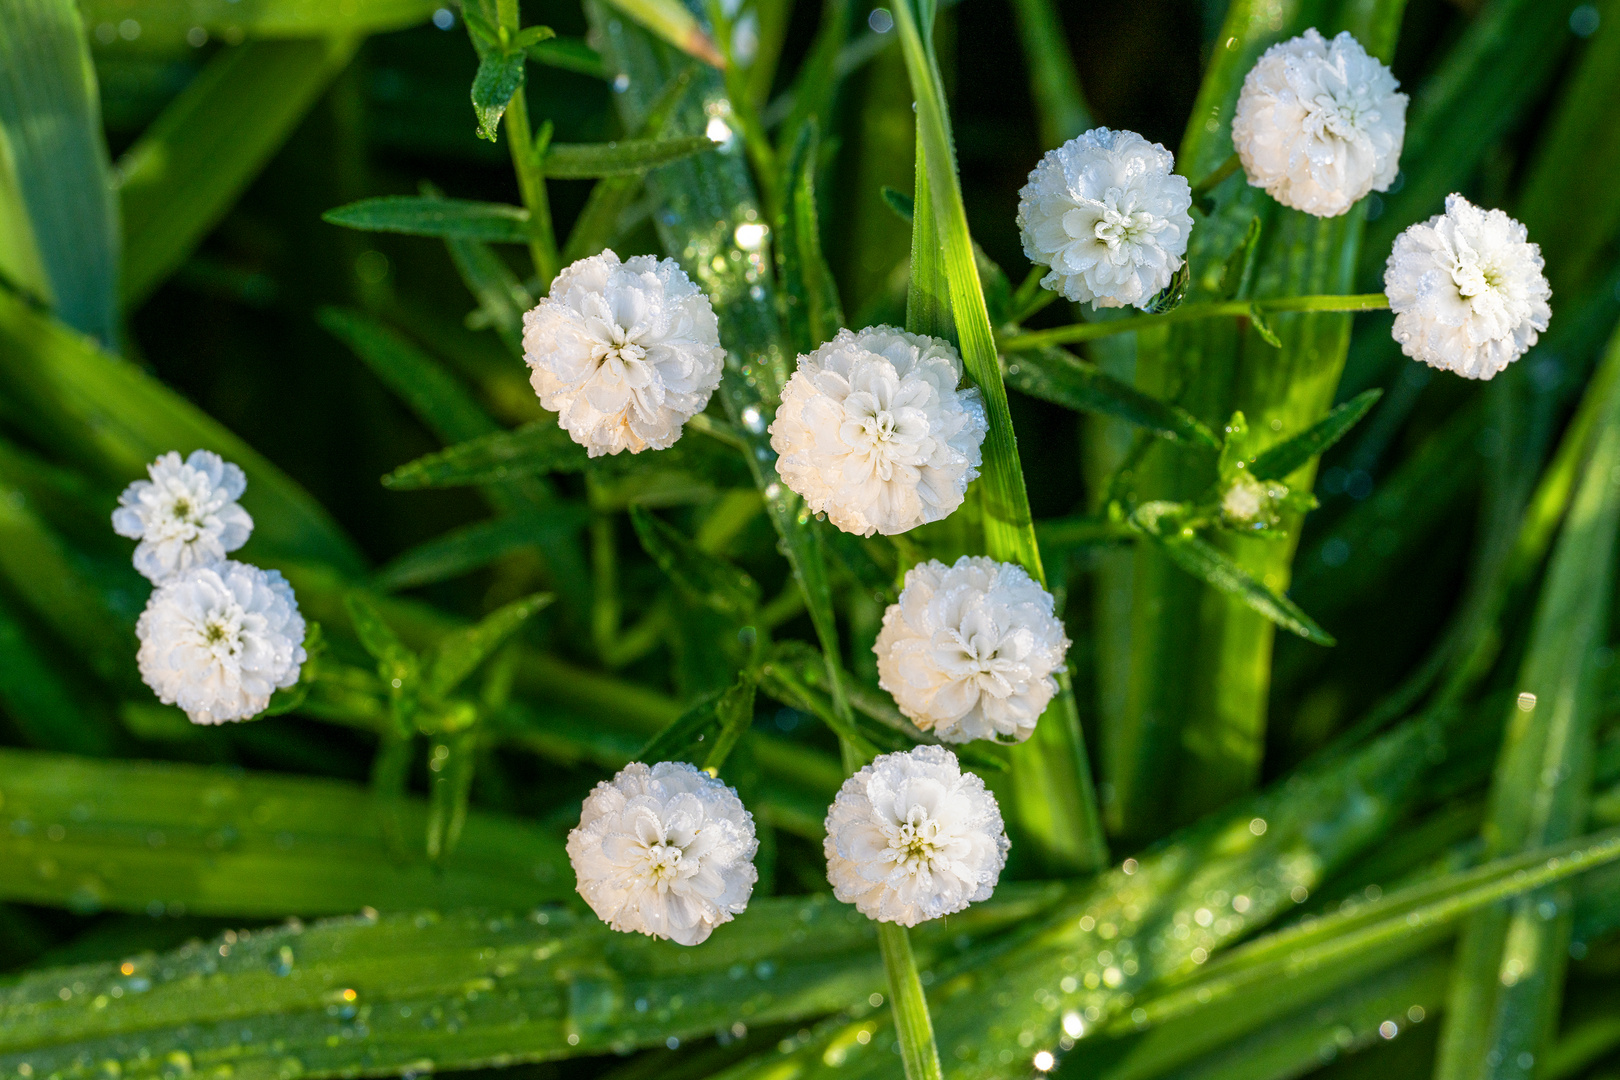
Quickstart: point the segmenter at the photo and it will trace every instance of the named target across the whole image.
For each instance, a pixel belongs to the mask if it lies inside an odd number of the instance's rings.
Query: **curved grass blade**
[[[79,10],[71,0],[12,0],[0,25],[0,130],[6,145],[0,161],[0,187],[15,193],[27,218],[8,207],[9,227],[25,230],[0,241],[0,267],[38,296],[48,299],[58,318],[110,348],[118,342],[119,209],[103,134],[95,72]]]
[[[1282,480],[1312,459],[1324,452],[1340,439],[1376,404],[1384,391],[1373,389],[1364,392],[1338,406],[1323,419],[1299,434],[1266,449],[1255,458],[1249,468],[1250,475],[1259,480]]]
[[[584,179],[633,175],[716,149],[719,145],[705,135],[649,139],[635,139],[597,144],[550,144],[540,167],[548,179]]]
[[[159,116],[117,163],[124,224],[123,306],[135,309],[188,257],[287,138],[332,79],[346,66],[359,41],[347,36],[293,41],[253,41],[223,49]]]
[[[570,895],[574,880],[560,843],[525,824],[477,812],[470,815],[457,855],[437,870],[424,861],[399,862],[382,841],[372,796],[363,787],[335,781],[262,775],[192,765],[109,762],[24,751],[0,750],[0,819],[0,896],[7,900],[85,910],[172,911],[259,918],[349,912],[365,906],[388,910],[491,904],[518,907]],[[428,811],[419,799],[402,806],[406,826],[420,836]]]
[[[1003,359],[1002,368],[1008,384],[1023,393],[1078,411],[1110,416],[1140,426],[1156,436],[1170,441],[1216,449],[1220,443],[1209,429],[1181,407],[1167,404],[1107,374],[1063,349],[1049,347]]]
[[[363,200],[327,211],[321,218],[328,223],[364,231],[390,232],[427,237],[469,239],[495,243],[527,243],[529,239],[529,214],[526,208],[505,204],[422,196],[382,196]]]

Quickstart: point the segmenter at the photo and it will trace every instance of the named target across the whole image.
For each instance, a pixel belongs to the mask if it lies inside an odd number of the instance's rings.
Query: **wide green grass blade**
[[[186,454],[198,448],[211,449],[244,468],[249,482],[244,504],[255,517],[256,530],[244,555],[249,558],[294,558],[325,562],[343,574],[358,574],[365,564],[361,555],[326,512],[302,488],[231,432],[136,366],[100,350],[91,341],[33,312],[14,297],[0,293],[0,388],[19,409],[18,418],[38,440],[61,449],[97,479],[121,484],[144,476],[147,463],[171,449]]]
[[[201,1073],[229,1066],[235,1075],[274,1077],[291,1070],[310,1080],[352,1072],[357,1037],[363,1041],[371,1074],[397,1074],[432,1066],[445,1070],[612,1053],[700,1038],[718,1031],[800,1021],[845,1008],[883,987],[871,922],[828,897],[760,899],[698,950],[610,930],[592,915],[544,908],[527,916],[431,913],[353,917],[228,936],[159,956],[35,973],[0,991],[0,1066],[13,1073],[24,1060],[41,1075],[86,1076],[78,1061],[117,1062],[123,1076],[161,1078],[179,1054]],[[992,936],[1017,920],[1036,915],[1060,894],[1049,885],[1007,890],[1007,898],[980,905],[917,938],[924,960]],[[475,842],[471,824],[453,863]]]
[[[0,819],[0,892],[4,899],[89,910],[166,911],[259,918],[349,912],[368,905],[383,910],[466,905],[521,907],[570,895],[574,881],[560,842],[516,821],[478,813],[469,818],[456,855],[438,871],[425,861],[403,861],[383,843],[376,806],[365,788],[334,781],[253,774],[187,765],[104,761],[0,749]],[[426,824],[426,806],[413,799],[404,810],[408,829],[419,835]]]
[[[118,162],[124,227],[123,302],[126,308],[138,307],[188,257],[280,147],[333,78],[346,66],[360,40],[349,35],[309,40],[247,42],[222,51],[160,115]]]
[[[427,22],[438,5],[437,0],[352,0],[340,4],[306,0],[87,0],[81,5],[87,26],[117,25],[132,19],[139,27],[142,46],[171,49],[191,45],[197,27],[212,37],[234,42],[247,38],[312,38],[336,34],[362,35],[397,30]]]
[[[507,204],[421,196],[381,196],[366,199],[327,211],[321,218],[328,223],[364,231],[378,231],[439,238],[469,239],[495,243],[527,243],[530,235],[528,210]]]
[[[1589,460],[1557,544],[1538,603],[1528,653],[1515,685],[1519,688],[1498,763],[1482,836],[1492,853],[1517,852],[1563,841],[1583,830],[1592,765],[1593,734],[1598,708],[1598,651],[1607,643],[1617,530],[1620,525],[1620,385],[1601,374],[1593,380],[1594,391],[1604,393]],[[1556,1023],[1571,931],[1568,887],[1544,890],[1471,919],[1460,943],[1437,1074],[1441,1080],[1494,1076],[1529,1076]],[[1620,367],[1620,337],[1612,341],[1604,368]]]
[[[70,0],[12,0],[0,25],[0,174],[0,215],[8,229],[0,245],[0,268],[13,281],[50,302],[58,318],[112,348],[118,341],[119,210],[102,129],[97,81],[80,12]]]
[[[949,118],[934,56],[923,35],[932,31],[931,19],[919,19],[907,0],[894,8],[904,57],[917,109],[918,175],[913,227],[912,299],[908,307],[909,330],[956,338],[968,374],[983,396],[989,423],[976,497],[983,509],[986,553],[996,559],[1022,564],[1039,583],[1045,580],[1001,370],[958,179]],[[1106,848],[1077,710],[1066,682],[1029,741],[1011,751],[1018,795],[1015,807],[1029,838],[1052,869],[1073,872],[1095,869],[1106,859]]]

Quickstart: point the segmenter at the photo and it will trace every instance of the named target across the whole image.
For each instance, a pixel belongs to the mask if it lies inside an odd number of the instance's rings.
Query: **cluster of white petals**
[[[745,909],[758,875],[752,861],[758,846],[753,819],[731,788],[686,762],[661,762],[650,767],[639,762],[628,765],[610,781],[601,782],[584,801],[580,824],[568,835],[567,850],[576,875],[578,892],[602,920],[617,931],[637,932],[691,946],[705,941],[714,928]]]
[[[570,264],[555,277],[548,296],[524,316],[523,344],[533,386],[544,407],[559,414],[560,424],[592,456],[668,448],[680,437],[685,420],[703,410],[720,379],[724,360],[715,313],[708,299],[673,260],[641,255],[622,262],[612,250]]]
[[[968,483],[977,476],[988,421],[977,389],[957,389],[964,370],[959,355],[948,342],[879,325],[856,332],[845,330],[809,355],[801,356],[770,430],[781,480],[841,530],[862,535],[896,534],[945,517],[961,505]]]
[[[835,895],[870,918],[908,926],[959,911],[992,895],[1010,848],[996,800],[977,775],[962,772],[955,754],[941,746],[921,745],[909,751],[882,755],[844,782],[827,816],[824,850]]]
[[[1500,210],[1482,210],[1455,193],[1447,197],[1445,212],[1408,228],[1396,240],[1385,271],[1385,291],[1395,316],[1393,334],[1407,356],[1470,378],[1489,379],[1533,346],[1550,322],[1550,287],[1542,271],[1543,262],[1538,245],[1528,242],[1526,228]]]
[[[921,728],[950,743],[980,739],[1013,742],[1027,740],[1058,687],[1055,675],[1064,668],[1068,643],[1062,624],[1054,613],[1054,599],[1019,566],[966,555],[951,566],[932,560],[909,569],[899,600],[887,609],[875,647],[881,686],[892,694],[901,711]]]
[[[111,520],[117,534],[140,541],[134,553],[135,568],[154,583],[164,582],[195,567],[214,565],[245,543],[253,528],[253,520],[237,502],[247,486],[244,471],[209,451],[196,450],[183,463],[178,452],[165,453],[147,467],[150,479],[133,482],[124,490]]]
[[[246,719],[264,710],[276,689],[295,685],[306,656],[303,646],[305,626],[291,588],[277,572],[227,560],[209,566],[192,568],[156,588],[137,624],[138,666],[144,680],[165,704],[178,704],[194,723],[209,724]]]
[[[1388,68],[1367,53],[1347,31],[1327,41],[1315,29],[1269,48],[1246,77],[1236,108],[1232,131],[1234,145],[1251,185],[1263,188],[1282,204],[1323,218],[1342,214],[1371,190],[1385,191],[1396,178],[1404,135],[1407,100]]]
[[[1173,173],[1174,157],[1169,151],[1133,132],[1099,128],[1087,132],[1044,155],[1021,192],[1017,218],[1026,256],[1034,263],[1051,267],[1040,284],[1076,302],[1091,302],[1098,307],[1144,306],[1168,285],[1183,262],[1192,228],[1190,187],[1186,179]]]

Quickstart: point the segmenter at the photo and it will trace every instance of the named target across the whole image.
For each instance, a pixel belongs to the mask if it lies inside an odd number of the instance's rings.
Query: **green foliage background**
[[[897,1077],[902,1068],[876,928],[829,896],[820,850],[822,816],[850,761],[922,738],[877,687],[871,644],[906,566],[984,552],[1045,574],[1074,641],[1066,689],[1027,745],[962,748],[1007,809],[1014,860],[993,899],[910,935],[946,1076],[1127,1078],[1612,1077],[1620,1061],[1620,682],[1610,629],[1620,503],[1620,3],[1555,0],[1155,0],[1101,3],[753,0],[682,10],[646,0],[439,4],[429,0],[0,0],[0,1025],[0,1078],[304,1078],[502,1069],[544,1079]],[[1015,195],[1041,152],[1099,123],[1168,144],[1195,184],[1231,155],[1228,122],[1240,80],[1266,46],[1311,26],[1352,30],[1413,95],[1400,181],[1338,220],[1308,219],[1227,178],[1197,215],[1184,307],[1121,332],[1024,284]],[[118,493],[157,453],[203,447],[243,465],[256,532],[241,558],[285,572],[322,641],[301,685],[255,722],[203,729],[156,702],[135,673],[133,625],[149,591],[107,522]],[[992,407],[985,473],[952,519],[893,540],[837,534],[776,485],[764,424],[793,359],[844,326],[883,322],[954,338]],[[672,451],[588,462],[536,403],[517,346],[520,319],[558,266],[603,248],[675,256],[714,299],[730,357],[722,390]],[[761,823],[760,884],[748,912],[695,950],[610,933],[578,903],[562,842],[592,784],[638,755],[714,764]],[[1546,256],[1555,318],[1539,346],[1488,385],[1407,362],[1368,303],[1293,301],[1376,292],[1392,238],[1453,190],[1522,219]],[[1264,537],[1238,536],[1188,515],[1237,458],[1321,502]],[[717,119],[738,135],[721,150],[703,136]]]

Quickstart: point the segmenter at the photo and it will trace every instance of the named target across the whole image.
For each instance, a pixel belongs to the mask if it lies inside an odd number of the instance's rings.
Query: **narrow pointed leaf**
[[[1331,447],[1370,411],[1382,395],[1383,390],[1373,389],[1364,392],[1338,406],[1320,421],[1301,433],[1266,449],[1255,458],[1249,468],[1250,474],[1259,480],[1282,480],[1299,468]]]
[[[806,354],[834,336],[845,321],[836,283],[822,253],[815,181],[819,127],[812,119],[801,126],[798,140],[784,164],[784,173],[780,187],[787,194],[777,224],[777,241],[774,248],[780,273],[781,298],[788,334],[798,352]]]
[[[396,490],[460,486],[491,483],[523,476],[583,471],[588,460],[585,448],[577,444],[552,418],[534,422],[512,431],[502,431],[467,441],[403,465],[383,478],[384,486]]]
[[[529,215],[525,207],[436,197],[382,196],[363,200],[325,212],[321,218],[332,224],[364,231],[392,232],[420,236],[479,240],[494,243],[527,243],[529,239]]]
[[[491,142],[497,141],[499,124],[512,97],[523,89],[526,57],[522,52],[507,53],[491,51],[481,57],[477,73],[471,88],[471,99],[478,122],[478,136]]]
[[[540,510],[522,510],[460,528],[413,547],[395,558],[377,572],[372,582],[375,586],[386,591],[410,588],[449,579],[481,569],[513,552],[538,545],[549,548],[583,528],[588,519],[588,512],[579,504],[559,503]]]
[[[427,675],[424,689],[430,696],[440,697],[451,692],[529,619],[553,601],[551,594],[536,594],[505,605],[471,626],[456,631],[442,639],[424,658]]]
[[[1026,394],[1078,411],[1107,415],[1142,427],[1156,436],[1171,441],[1215,449],[1219,444],[1213,433],[1189,413],[1178,406],[1167,404],[1105,373],[1063,349],[1050,347],[1029,353],[1020,353],[1002,362],[1008,384]]]
[[[672,162],[717,149],[719,145],[705,135],[650,139],[636,139],[596,144],[551,144],[541,164],[545,177],[555,179],[579,179],[634,175]]]
[[[750,576],[723,558],[704,551],[672,527],[640,506],[631,506],[630,515],[638,537],[646,551],[671,579],[694,598],[720,611],[745,618],[756,609],[760,594],[759,586]]]

